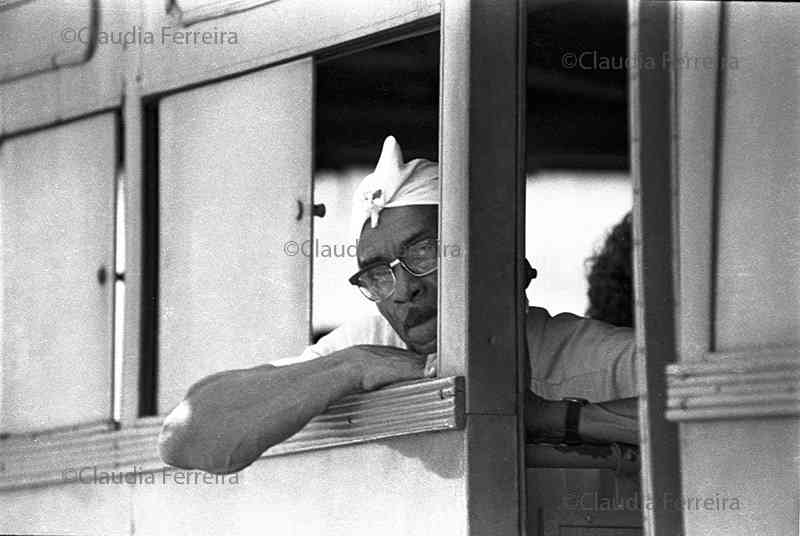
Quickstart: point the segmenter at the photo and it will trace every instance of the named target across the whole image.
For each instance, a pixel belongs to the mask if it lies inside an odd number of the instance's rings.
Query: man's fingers
[[[360,345],[356,347],[372,356],[381,357],[399,357],[411,359],[415,361],[419,361],[426,362],[427,356],[409,350],[391,346],[373,345]]]
[[[361,359],[364,365],[364,376],[362,385],[365,390],[370,390],[385,385],[401,381],[413,380],[423,378],[427,361],[427,357],[411,351],[395,347],[375,345],[360,345],[352,349],[356,352],[356,358]]]

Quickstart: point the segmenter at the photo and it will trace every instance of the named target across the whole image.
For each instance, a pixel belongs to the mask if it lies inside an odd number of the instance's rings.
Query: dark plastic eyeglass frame
[[[392,296],[396,291],[397,279],[394,269],[398,264],[407,272],[413,276],[418,277],[424,277],[438,271],[438,257],[437,264],[433,269],[418,273],[413,270],[401,258],[397,258],[390,262],[382,261],[377,261],[368,265],[349,278],[349,282],[353,285],[358,287],[362,294],[371,301],[376,302],[380,302],[385,300]],[[368,294],[368,290],[360,283],[359,278],[367,271],[380,266],[387,266],[392,276],[393,283],[391,292],[381,298],[375,298]]]

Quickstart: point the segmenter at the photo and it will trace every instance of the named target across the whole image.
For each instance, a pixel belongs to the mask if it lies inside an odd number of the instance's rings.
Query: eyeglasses
[[[394,294],[397,280],[394,269],[398,264],[410,274],[417,277],[423,277],[433,273],[438,269],[438,254],[437,239],[429,237],[404,248],[403,255],[390,262],[380,260],[365,267],[349,278],[349,282],[358,287],[364,296],[370,300],[377,302],[385,300]]]

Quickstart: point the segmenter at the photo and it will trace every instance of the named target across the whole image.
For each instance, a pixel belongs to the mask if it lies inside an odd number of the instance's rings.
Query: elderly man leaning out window
[[[364,179],[354,194],[354,230],[359,239],[357,250],[360,271],[350,279],[377,305],[378,314],[345,323],[297,356],[249,369],[220,372],[197,382],[165,420],[159,441],[160,456],[169,465],[218,473],[237,472],[255,461],[267,449],[290,437],[333,402],[345,395],[431,375],[437,346],[437,239],[439,192],[437,164],[419,159],[405,163],[395,138],[388,137],[375,171]],[[526,407],[528,440],[555,442],[637,442],[636,359],[632,331],[565,313],[552,318],[545,309],[529,307],[526,321],[531,375]]]

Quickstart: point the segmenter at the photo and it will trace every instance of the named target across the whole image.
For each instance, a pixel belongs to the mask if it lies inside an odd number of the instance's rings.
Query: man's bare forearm
[[[634,397],[600,403],[590,404],[582,408],[579,426],[579,433],[588,442],[599,443],[607,443],[618,442],[632,444],[639,444],[638,417],[638,399]]]
[[[599,403],[591,403],[581,407],[578,432],[583,441],[589,443],[612,443],[616,442],[638,444],[638,399],[634,397]],[[564,401],[545,400],[529,392],[526,417],[526,427],[530,441],[558,443],[564,439],[567,407],[568,403]]]
[[[165,421],[159,440],[159,450],[162,457],[169,464],[188,469],[200,469],[215,473],[228,473],[240,470],[253,462],[267,449],[296,433],[312,418],[322,412],[334,400],[361,389],[361,373],[358,362],[341,355],[334,355],[285,367],[266,365],[244,370],[233,370],[217,374],[201,381],[190,389],[184,401],[169,414]]]
[[[266,365],[249,369],[222,372],[203,379],[190,388],[184,401],[169,414],[165,421],[159,440],[159,451],[163,460],[171,465],[189,469],[200,469],[215,473],[235,472],[251,464],[267,449],[293,435],[334,401],[348,394],[368,390],[399,381],[422,378],[425,368],[425,357],[407,350],[385,346],[360,345],[344,349],[324,357],[283,367]]]

